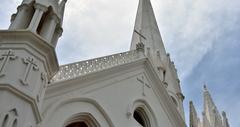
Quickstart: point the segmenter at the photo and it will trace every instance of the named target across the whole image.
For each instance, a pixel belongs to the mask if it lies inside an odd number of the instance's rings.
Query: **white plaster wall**
[[[128,117],[126,113],[134,111],[133,105],[136,100],[144,100],[150,107],[150,112],[151,110],[154,117],[155,115],[156,123],[151,123],[156,127],[160,126],[165,127],[173,127],[168,117],[161,104],[162,102],[156,94],[154,84],[150,80],[147,74],[144,70],[136,67],[134,71],[130,69],[126,72],[122,72],[121,74],[113,74],[104,78],[104,79],[93,81],[95,83],[83,82],[85,83],[77,82],[73,84],[69,82],[64,83],[65,87],[61,90],[49,93],[46,95],[46,99],[44,103],[44,112],[43,114],[44,118],[43,122],[42,127],[47,127],[51,125],[51,127],[57,127],[61,126],[70,114],[78,113],[82,111],[88,111],[94,114],[98,114],[99,112],[93,108],[87,109],[92,106],[83,107],[87,105],[80,101],[76,102],[66,105],[62,105],[56,110],[55,105],[64,100],[69,100],[73,98],[87,98],[95,101],[100,104],[100,109],[102,109],[106,112],[105,116],[101,117],[99,115],[95,115],[101,124],[104,124],[104,117],[106,118],[109,117],[113,123],[115,127],[132,127],[137,125],[135,121],[132,117]],[[147,84],[151,85],[151,88],[145,88],[145,92],[146,96],[143,96],[142,91],[142,84],[136,79],[141,77],[143,74],[147,80]],[[60,83],[54,85],[64,85]],[[61,121],[60,123],[55,121]]]

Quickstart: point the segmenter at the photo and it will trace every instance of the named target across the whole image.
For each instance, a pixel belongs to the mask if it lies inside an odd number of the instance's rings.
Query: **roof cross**
[[[141,43],[142,42],[142,38],[146,40],[146,37],[141,33],[141,29],[140,31],[135,30],[133,31],[139,35],[139,39]]]

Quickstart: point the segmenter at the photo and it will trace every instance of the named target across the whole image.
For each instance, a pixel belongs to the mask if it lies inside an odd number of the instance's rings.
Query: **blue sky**
[[[225,110],[229,118],[231,127],[240,127],[239,109],[240,105],[240,77],[240,52],[240,1],[238,0],[157,0],[152,0],[153,6],[155,11],[159,26],[166,49],[169,52],[177,67],[181,81],[183,91],[186,97],[185,103],[186,117],[188,117],[188,104],[189,100],[193,100],[200,115],[202,110],[202,85],[206,83],[214,99],[217,106],[220,111]],[[119,1],[115,0],[68,0],[64,21],[64,31],[63,36],[60,40],[57,47],[57,53],[60,64],[64,64],[78,61],[125,51],[129,50],[134,23],[138,2],[138,0],[123,0]],[[16,8],[21,2],[21,0],[3,0],[0,5],[0,16],[1,20],[0,25],[0,29],[6,29],[10,22],[10,17],[13,12],[16,12]]]

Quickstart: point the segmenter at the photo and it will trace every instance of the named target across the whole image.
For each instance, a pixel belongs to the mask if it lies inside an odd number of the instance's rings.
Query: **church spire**
[[[60,17],[61,23],[62,26],[63,16],[64,18],[65,7],[67,0],[62,0],[59,6],[59,10],[58,11]]]
[[[200,127],[199,124],[200,124],[200,120],[199,119],[195,108],[192,101],[191,100],[189,105],[190,113],[190,127]]]
[[[183,103],[184,97],[181,90],[180,86],[180,82],[178,78],[176,69],[174,64],[170,59],[169,55],[166,53],[160,32],[157,23],[152,6],[150,0],[139,0],[139,3],[137,13],[134,30],[132,38],[131,46],[130,50],[135,50],[139,48],[139,47],[143,47],[145,55],[146,55],[154,67],[163,85],[167,88],[169,95],[177,101],[179,113],[183,116],[181,117],[184,118],[184,114]]]
[[[223,110],[222,114],[223,120],[223,127],[230,127],[228,120],[228,119],[225,112]]]
[[[136,49],[136,45],[139,43],[143,43],[145,46],[145,51],[147,55],[151,54],[153,55],[159,53],[162,58],[166,57],[166,53],[162,40],[159,29],[157,23],[152,6],[150,0],[140,0],[139,3],[136,19],[135,24],[133,36],[132,35],[131,50],[132,50]]]
[[[214,103],[210,94],[208,90],[206,85],[204,85],[204,114],[210,125],[214,127],[217,127],[222,125],[222,120],[218,110]]]
[[[23,0],[23,1],[19,7],[18,5],[18,8],[17,13],[13,14],[11,19],[11,23],[9,27],[9,30],[13,31],[18,30],[26,31],[30,31],[35,34],[37,34],[48,43],[54,47],[56,47],[57,42],[61,35],[63,30],[62,31],[62,26],[63,18],[65,7],[67,0],[62,0],[59,4],[59,0]]]

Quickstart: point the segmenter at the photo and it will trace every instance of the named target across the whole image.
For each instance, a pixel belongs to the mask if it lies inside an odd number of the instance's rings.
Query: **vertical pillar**
[[[31,6],[26,4],[23,4],[19,6],[17,10],[18,10],[17,14],[13,15],[12,19],[11,23],[12,22],[9,28],[9,30],[18,29],[22,29],[26,28],[28,23],[29,23],[29,21],[31,18],[31,14],[33,11],[32,7]]]
[[[53,38],[57,23],[59,22],[59,19],[57,15],[53,13],[50,13],[45,20],[45,23],[44,21],[43,27],[40,33],[40,35],[44,38],[49,42],[51,42],[52,38]]]
[[[39,25],[44,12],[45,12],[47,11],[47,7],[44,6],[40,4],[36,4],[34,5],[35,9],[35,12],[32,19],[30,24],[28,28],[28,30],[33,31],[31,32],[36,32]]]
[[[59,37],[62,35],[63,31],[63,30],[60,26],[56,28],[52,41],[52,45],[55,47],[56,47]]]

